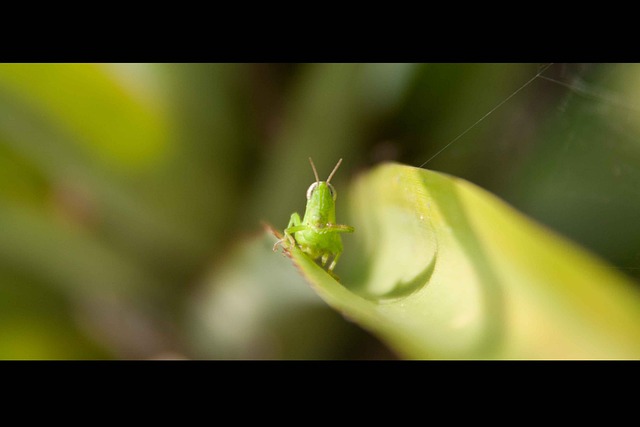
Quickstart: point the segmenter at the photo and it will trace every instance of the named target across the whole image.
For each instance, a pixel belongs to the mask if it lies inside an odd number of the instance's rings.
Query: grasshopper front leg
[[[276,242],[273,247],[273,251],[277,251],[277,246],[281,244],[287,239],[291,245],[295,245],[295,240],[293,236],[294,233],[300,231],[307,229],[308,227],[302,224],[302,220],[297,212],[296,212],[291,215],[290,220],[287,227],[284,231],[284,237]]]
[[[343,233],[350,233],[354,232],[354,227],[345,225],[336,224],[332,224],[328,226],[327,225],[326,229],[332,232]]]

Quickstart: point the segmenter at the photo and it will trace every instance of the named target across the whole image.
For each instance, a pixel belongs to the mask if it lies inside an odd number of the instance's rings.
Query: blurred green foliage
[[[272,265],[254,252],[270,250],[261,236],[261,219],[284,228],[292,211],[304,209],[304,194],[313,177],[306,159],[311,155],[320,170],[327,171],[341,156],[345,160],[334,182],[339,194],[357,172],[387,159],[419,166],[537,73],[538,64],[0,64],[0,358],[393,358],[385,347],[324,305],[280,255],[271,254]],[[640,278],[640,218],[639,67],[633,64],[555,64],[544,75],[563,84],[539,78],[425,166],[468,179],[494,193],[527,214],[591,250],[634,279]],[[337,268],[349,268],[347,253]],[[338,218],[345,214],[338,198]]]

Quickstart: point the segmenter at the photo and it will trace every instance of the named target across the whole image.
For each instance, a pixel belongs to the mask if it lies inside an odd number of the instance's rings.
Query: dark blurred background
[[[391,160],[418,167],[455,139],[424,167],[457,175],[489,190],[528,215],[593,252],[637,282],[640,275],[640,66],[636,64],[551,64],[539,78],[521,87],[549,64],[0,64],[0,359],[166,359],[380,359],[396,357],[383,344],[327,307],[298,275],[287,259],[270,251],[273,240],[262,232],[261,220],[283,229],[293,211],[303,212],[305,191],[314,178],[306,158],[311,156],[325,178],[340,157],[345,159],[333,182],[342,195],[355,175],[381,162]],[[519,92],[471,129],[472,125],[520,88]],[[348,215],[338,200],[338,218]]]

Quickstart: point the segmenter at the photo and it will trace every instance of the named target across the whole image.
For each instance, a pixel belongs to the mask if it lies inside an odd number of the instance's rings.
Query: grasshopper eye
[[[330,183],[327,183],[329,189],[332,197],[335,202],[337,195],[337,193],[334,188]]]
[[[313,192],[317,186],[318,184],[318,182],[313,182],[315,183],[311,184],[307,191],[306,196],[308,201],[310,199]]]

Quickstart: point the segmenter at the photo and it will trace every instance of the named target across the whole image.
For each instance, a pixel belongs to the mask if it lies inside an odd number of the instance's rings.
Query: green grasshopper
[[[350,233],[355,231],[353,227],[345,225],[336,224],[335,202],[337,194],[330,181],[343,160],[341,158],[325,182],[319,180],[318,174],[313,161],[309,158],[316,180],[307,190],[307,203],[304,217],[302,220],[297,212],[292,214],[287,227],[284,231],[284,237],[276,242],[273,248],[274,252],[278,245],[287,242],[292,246],[296,245],[314,260],[320,259],[322,266],[326,267],[328,260],[333,257],[327,271],[332,274],[343,249],[340,233]]]

